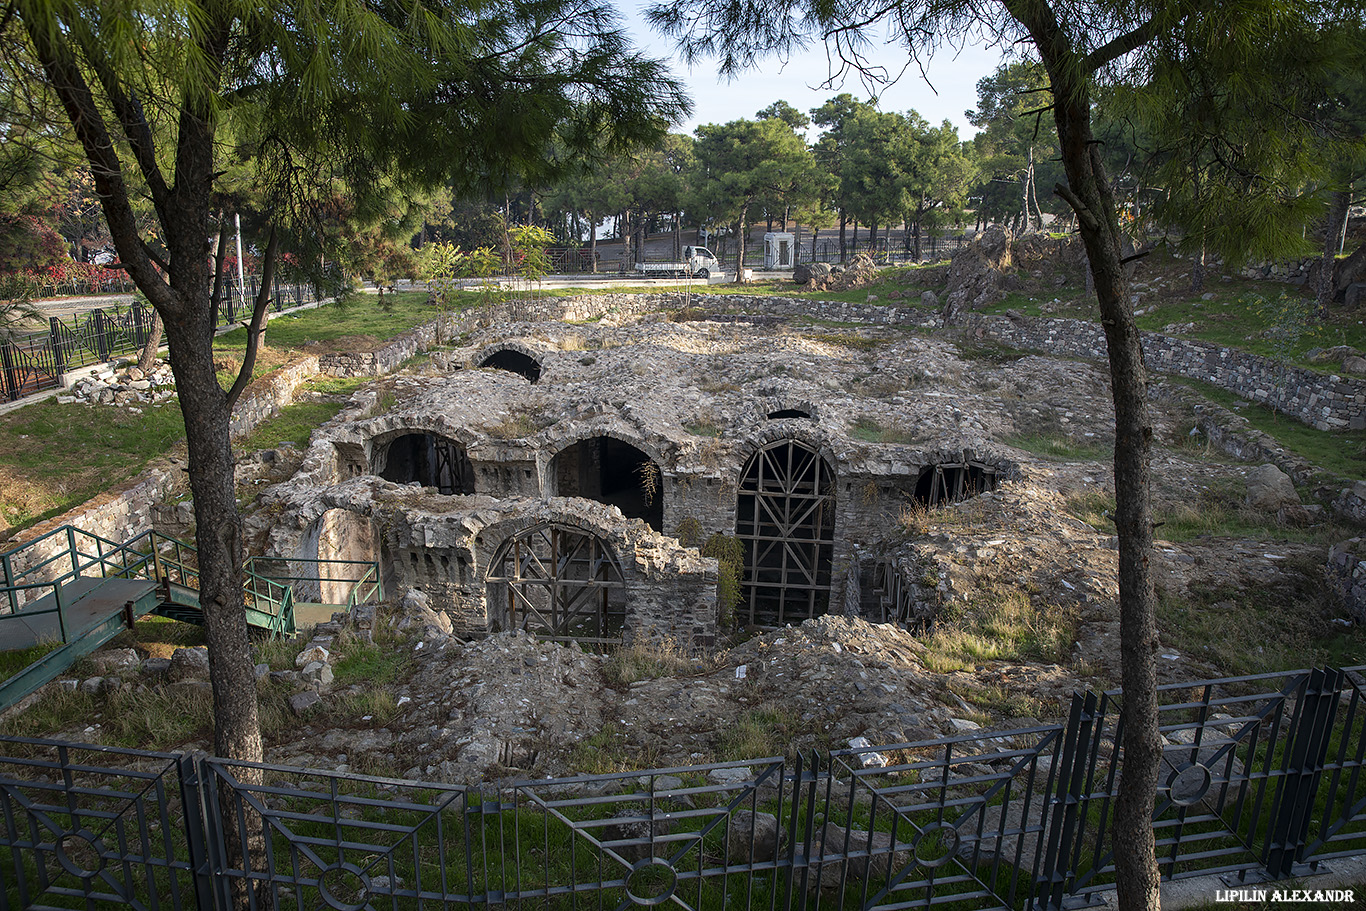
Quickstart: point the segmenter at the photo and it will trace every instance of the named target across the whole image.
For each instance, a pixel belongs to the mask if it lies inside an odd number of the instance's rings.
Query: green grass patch
[[[402,681],[412,669],[413,663],[410,647],[404,643],[386,636],[367,644],[358,639],[350,639],[338,648],[341,655],[333,666],[337,685],[364,684],[370,686],[387,686]]]
[[[1077,440],[1062,433],[1036,433],[1005,436],[1002,440],[1006,444],[1043,457],[1075,461],[1091,461],[1111,458],[1113,454],[1113,444],[1090,440]]]
[[[1181,379],[1182,383],[1196,390],[1209,400],[1243,416],[1252,427],[1270,436],[1287,449],[1329,472],[1352,479],[1366,479],[1366,431],[1322,431],[1256,403],[1250,403],[1221,388],[1197,381]]]
[[[1193,659],[1209,663],[1222,676],[1254,675],[1310,666],[1350,667],[1366,662],[1366,642],[1356,629],[1329,622],[1341,612],[1327,600],[1318,581],[1322,568],[1318,565],[1291,567],[1300,570],[1300,582],[1250,597],[1240,590],[1192,590],[1183,596],[1159,591],[1158,624],[1163,645]]]
[[[990,661],[1033,661],[1067,664],[1079,619],[1074,611],[1034,605],[1027,594],[1014,588],[996,587],[983,592],[980,600],[966,609],[961,616],[943,618],[924,641],[928,648],[924,658],[926,669],[940,673],[972,669],[978,664]]]
[[[26,648],[0,652],[0,680],[7,680],[26,668],[31,664],[59,647],[61,643],[55,642],[41,642]]]
[[[852,332],[845,333],[810,333],[806,337],[816,341],[857,351],[871,351],[893,343],[896,339],[860,335]]]
[[[153,459],[168,452],[184,438],[183,416],[175,401],[156,406],[143,406],[140,414],[121,407],[62,404],[50,398],[0,416],[0,527],[23,528],[68,509],[137,474]]]
[[[121,690],[107,695],[93,695],[75,690],[60,689],[50,693],[26,711],[0,721],[0,734],[23,737],[75,736],[82,741],[133,749],[172,750],[192,740],[209,738],[212,727],[212,697],[208,686],[186,686],[139,688],[127,686]],[[85,727],[96,728],[87,733]]]
[[[384,340],[437,317],[438,311],[428,303],[429,295],[425,292],[399,292],[386,296],[386,302],[392,301],[392,308],[386,309],[379,308],[377,296],[357,295],[343,307],[331,304],[271,319],[266,330],[266,340],[269,347],[300,348],[309,342],[324,342],[352,335],[368,336]],[[217,337],[215,348],[225,351],[245,351],[247,338],[246,328],[240,328]],[[459,296],[460,307],[474,306],[477,297],[470,293]]]
[[[787,707],[771,702],[746,711],[735,723],[719,731],[716,747],[716,760],[724,762],[785,755],[800,731],[800,726],[796,715]]]
[[[914,435],[898,427],[888,427],[871,418],[860,417],[851,426],[851,433],[855,438],[865,442],[887,444],[912,444],[917,440]]]
[[[278,415],[263,422],[245,436],[235,442],[234,447],[237,451],[247,452],[275,448],[287,442],[301,448],[306,448],[313,431],[337,415],[343,406],[341,402],[302,402],[285,406]]]
[[[362,376],[348,377],[319,376],[306,382],[303,388],[320,395],[327,395],[348,397],[352,395],[362,387],[373,381],[372,377]]]

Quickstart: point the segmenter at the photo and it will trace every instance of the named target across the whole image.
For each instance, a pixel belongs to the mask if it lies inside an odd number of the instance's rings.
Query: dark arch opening
[[[421,486],[436,488],[440,493],[448,495],[475,493],[475,475],[463,445],[447,438],[427,433],[411,433],[396,438],[388,445],[381,477],[399,484],[417,483]]]
[[[536,383],[541,375],[541,365],[537,360],[515,349],[499,349],[486,357],[477,365],[482,368],[493,368],[508,371],[522,376],[532,383]]]
[[[815,420],[812,414],[807,411],[799,409],[782,409],[770,413],[766,415],[766,419],[773,420],[792,418],[800,418],[810,420]]]
[[[810,447],[791,439],[772,442],[750,456],[742,473],[737,501],[736,535],[742,542],[744,556],[741,586],[742,601],[736,616],[741,623],[763,626],[780,626],[822,615],[828,610],[831,586],[835,509],[835,474],[829,463]]]
[[[490,621],[498,630],[526,629],[551,640],[614,644],[620,642],[626,614],[626,589],[618,558],[607,543],[591,533],[552,524],[534,526],[502,543],[488,567],[486,600]]]
[[[615,506],[627,517],[641,519],[657,531],[663,531],[663,477],[659,467],[648,455],[629,443],[610,437],[600,436],[584,440],[566,448],[556,455],[550,467],[555,486],[554,493],[561,496],[578,496]]]
[[[994,467],[975,462],[946,463],[929,466],[923,469],[917,481],[913,497],[914,501],[924,506],[931,507],[968,498],[996,488],[996,475]]]

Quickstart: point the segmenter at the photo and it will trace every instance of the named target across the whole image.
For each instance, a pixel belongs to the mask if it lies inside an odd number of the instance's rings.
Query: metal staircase
[[[0,711],[12,706],[149,613],[202,626],[204,618],[199,599],[199,572],[196,547],[152,530],[118,543],[72,526],[63,526],[0,555],[0,652],[51,644],[56,646],[0,685]],[[292,635],[295,631],[293,586],[258,572],[250,559],[244,569],[243,607],[248,626],[275,635]],[[367,599],[383,597],[377,583],[364,593]],[[357,584],[353,602],[362,586]]]

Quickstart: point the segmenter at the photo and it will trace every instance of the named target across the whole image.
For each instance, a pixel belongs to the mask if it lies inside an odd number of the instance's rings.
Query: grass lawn
[[[176,402],[143,407],[141,414],[122,408],[57,403],[53,398],[0,415],[0,527],[24,527],[58,514],[139,473],[151,459],[168,452],[185,437],[181,410]]]

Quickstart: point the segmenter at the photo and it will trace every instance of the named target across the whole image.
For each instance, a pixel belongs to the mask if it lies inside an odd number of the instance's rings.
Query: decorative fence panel
[[[122,904],[136,908],[261,909],[442,909],[499,906],[565,909],[666,905],[691,911],[749,908],[863,911],[940,907],[972,911],[1070,908],[1096,899],[1114,880],[1111,820],[1121,761],[1118,693],[1075,695],[1065,723],[874,748],[478,788],[18,739],[0,740],[0,840],[0,908],[78,908]],[[1359,787],[1363,762],[1362,679],[1354,669],[1303,671],[1162,688],[1163,761],[1153,818],[1163,879],[1222,873],[1225,884],[1300,876],[1330,859],[1366,852],[1366,799]]]
[[[150,305],[135,303],[129,306],[93,309],[67,318],[50,317],[48,329],[14,337],[0,345],[0,400],[14,401],[47,389],[61,388],[63,373],[140,352],[150,335],[153,315]],[[221,329],[249,320],[259,284],[255,277],[248,277],[245,295],[239,293],[234,279],[226,282],[223,297],[215,317],[215,328]],[[306,284],[288,284],[277,281],[269,310],[277,313],[317,300],[312,287]]]

